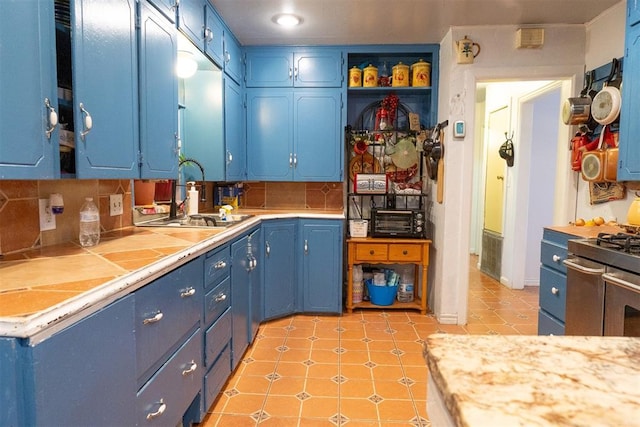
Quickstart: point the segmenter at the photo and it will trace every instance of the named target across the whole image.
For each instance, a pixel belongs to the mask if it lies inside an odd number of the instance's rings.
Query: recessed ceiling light
[[[302,18],[296,15],[292,14],[279,14],[272,17],[272,21],[283,27],[293,27],[298,25],[302,23]]]

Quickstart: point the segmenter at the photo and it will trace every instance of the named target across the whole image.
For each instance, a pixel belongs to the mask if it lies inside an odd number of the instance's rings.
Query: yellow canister
[[[378,68],[370,64],[369,66],[364,68],[363,87],[377,87],[378,83]]]
[[[362,85],[362,71],[359,67],[355,66],[349,70],[349,87],[361,87]]]
[[[412,86],[417,87],[426,87],[431,86],[430,77],[431,64],[421,59],[419,61],[411,65],[412,81]]]
[[[405,87],[409,86],[409,66],[399,62],[398,64],[392,67],[392,87]]]

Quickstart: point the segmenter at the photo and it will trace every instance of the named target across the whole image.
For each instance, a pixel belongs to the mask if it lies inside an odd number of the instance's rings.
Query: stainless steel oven
[[[569,240],[568,245],[569,257],[564,262],[567,267],[566,309],[565,316],[565,334],[570,335],[640,336],[640,236],[622,233],[616,234],[601,233],[596,239]]]

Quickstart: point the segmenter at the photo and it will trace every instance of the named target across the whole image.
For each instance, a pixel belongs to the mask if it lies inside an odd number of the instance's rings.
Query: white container
[[[368,228],[368,220],[349,220],[349,233],[351,237],[366,237]]]
[[[81,207],[79,220],[79,237],[80,245],[84,247],[89,247],[97,245],[100,239],[100,216],[99,211],[93,200],[91,197],[87,197],[84,204]]]
[[[198,210],[199,196],[198,191],[195,187],[195,182],[188,182],[191,186],[188,192],[188,210],[187,215],[198,215]]]
[[[415,270],[413,265],[404,265],[397,268],[401,276],[397,294],[397,300],[400,302],[413,302],[414,298],[414,276]]]

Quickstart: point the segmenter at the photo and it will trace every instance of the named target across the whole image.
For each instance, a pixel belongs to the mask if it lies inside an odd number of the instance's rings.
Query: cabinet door
[[[334,49],[316,49],[304,52],[294,52],[294,86],[299,87],[341,87],[343,82],[342,61],[342,51]]]
[[[72,51],[76,156],[76,173],[78,178],[138,178],[138,107],[136,17],[136,0],[82,0],[72,2]]]
[[[263,235],[264,239],[263,250],[263,302],[264,318],[268,319],[293,314],[296,310],[296,256],[296,237],[297,221],[291,220],[267,222],[263,226]]]
[[[173,23],[176,23],[177,0],[148,0],[150,4],[151,4],[160,11],[161,11],[163,15]]]
[[[294,94],[294,166],[295,181],[342,181],[342,135],[341,116],[342,106],[340,89],[307,89],[305,90],[296,90]]]
[[[293,115],[293,93],[291,89],[247,89],[247,172],[249,180],[282,181],[293,181],[293,127],[291,122]]]
[[[18,420],[22,417],[20,411],[23,407],[22,402],[18,403],[18,398],[23,395],[19,390],[20,366],[19,361],[21,353],[20,347],[18,343],[18,339],[1,337],[0,340],[0,395],[3,396],[3,411],[0,411],[0,425],[5,426],[16,426],[20,424]]]
[[[617,176],[619,181],[640,181],[640,144],[635,143],[640,131],[640,99],[637,95],[640,90],[640,24],[631,26],[627,26],[626,33],[624,65],[625,80],[622,89],[622,103],[620,117],[620,127],[619,162]]]
[[[628,0],[627,3],[628,12],[627,23],[627,27],[637,24],[640,20],[640,2],[637,0]],[[625,68],[626,70],[626,63]],[[628,32],[628,27],[627,30]]]
[[[242,51],[240,45],[234,37],[229,31],[225,31],[224,38],[224,69],[225,73],[238,83],[241,83],[242,79]]]
[[[248,346],[249,340],[250,290],[250,278],[249,274],[251,267],[250,263],[251,259],[248,255],[248,235],[232,243],[231,247],[232,255],[231,282],[231,299],[232,321],[232,371],[237,366]]]
[[[242,89],[239,85],[229,78],[225,76],[224,107],[225,124],[224,122],[226,157],[225,172],[227,181],[241,181],[246,179],[246,143],[244,129],[244,110]]]
[[[32,348],[32,357],[33,383],[28,387],[34,400],[26,405],[29,416],[24,425],[83,425],[99,426],[132,425],[135,421],[135,400],[136,392],[134,322],[134,297],[130,295],[45,340]]]
[[[178,84],[175,68],[177,49],[177,31],[172,23],[145,2],[142,2],[140,12],[140,63],[139,70],[140,92],[140,123],[141,177],[149,179],[156,178],[173,178],[177,177],[178,153],[177,141],[178,127],[177,117],[178,105]]]
[[[277,49],[262,48],[254,50],[249,50],[246,55],[246,74],[245,78],[247,87],[289,87],[293,86],[293,55],[291,51],[286,49]]]
[[[259,228],[249,235],[249,244],[251,248],[251,255],[253,258],[253,266],[250,275],[250,307],[249,330],[249,343],[252,343],[257,333],[259,326],[262,321],[263,317],[262,288],[262,264],[263,260],[261,251],[262,243],[262,230]]]
[[[297,244],[301,260],[301,283],[303,295],[303,312],[319,312],[340,313],[342,306],[341,298],[342,292],[343,226],[341,221],[301,220],[301,241]]]
[[[223,42],[223,25],[220,19],[214,11],[214,10],[207,1],[204,12],[205,27],[204,31],[205,53],[221,67],[223,67],[223,51],[224,47]]]
[[[203,52],[205,49],[205,9],[207,0],[180,0],[178,8],[178,27],[191,41],[195,45]]]
[[[44,106],[47,99],[57,112],[57,92],[55,32],[53,1],[0,1],[0,97],[0,175],[0,179],[26,179],[53,178],[59,176],[57,169],[58,145],[58,132],[47,135],[49,110]]]

